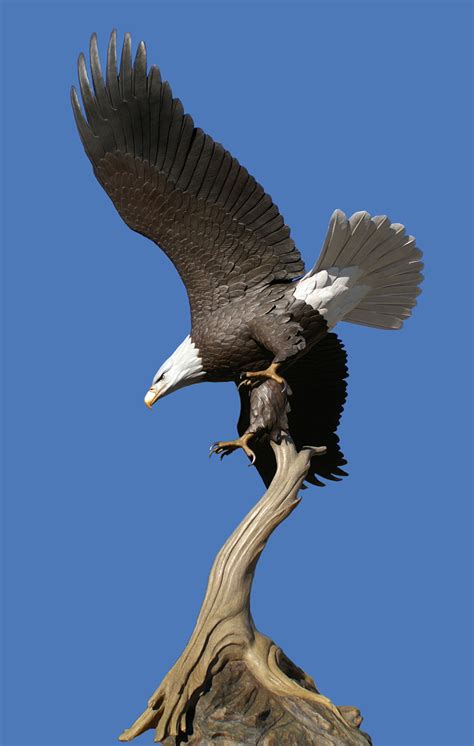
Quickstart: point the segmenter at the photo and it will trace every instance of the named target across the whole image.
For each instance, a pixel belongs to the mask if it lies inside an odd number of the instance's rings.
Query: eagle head
[[[202,360],[199,355],[199,351],[189,335],[188,335],[168,359],[162,365],[156,373],[153,379],[152,384],[146,395],[144,400],[146,404],[150,409],[157,400],[174,391],[197,382],[204,377],[205,373],[203,369]]]

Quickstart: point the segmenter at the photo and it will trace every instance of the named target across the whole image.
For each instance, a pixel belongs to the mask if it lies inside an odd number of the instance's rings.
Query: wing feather
[[[309,445],[327,447],[326,453],[312,458],[309,472],[305,481],[318,486],[324,486],[323,480],[338,481],[347,474],[341,467],[345,465],[346,461],[340,448],[337,431],[347,394],[347,357],[343,345],[335,333],[328,333],[325,337],[294,363],[284,375],[292,391],[288,416],[289,432],[298,450]],[[265,484],[269,485],[276,471],[276,460],[267,438],[253,440],[251,446],[256,455],[256,466]],[[250,415],[249,404],[249,395],[245,386],[239,389],[241,404],[241,410],[238,425],[238,431],[240,435],[248,428]]]
[[[108,44],[105,83],[102,75],[96,35],[90,41],[91,86],[84,56],[79,57],[78,67],[79,81],[85,116],[74,88],[71,96],[74,114],[83,145],[93,165],[95,174],[127,224],[159,244],[176,266],[188,290],[192,312],[208,312],[259,285],[296,279],[304,273],[304,265],[280,213],[270,197],[248,172],[232,155],[195,125],[154,65],[147,74],[147,57],[145,45],[141,41],[132,64],[132,46],[130,34],[125,35],[120,58],[120,71],[117,70],[117,38],[114,30]]]

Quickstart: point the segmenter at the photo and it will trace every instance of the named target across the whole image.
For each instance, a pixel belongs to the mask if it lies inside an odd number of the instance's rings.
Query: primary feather
[[[107,59],[107,75],[105,84],[102,75],[95,33],[90,40],[92,87],[89,81],[84,56],[79,56],[78,71],[85,116],[82,112],[76,90],[72,88],[72,104],[81,139],[98,179],[128,226],[158,243],[174,263],[186,286],[193,316],[211,311],[262,284],[296,279],[304,272],[304,264],[277,207],[251,175],[221,145],[195,126],[189,114],[185,114],[180,100],[173,97],[169,84],[162,81],[159,69],[153,66],[147,75],[146,50],[142,41],[132,65],[130,34],[125,36],[119,72],[116,60],[116,31],[110,37]]]

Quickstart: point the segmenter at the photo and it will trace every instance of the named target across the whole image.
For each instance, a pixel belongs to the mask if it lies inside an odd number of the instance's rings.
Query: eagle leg
[[[286,386],[286,380],[276,373],[281,364],[278,362],[272,362],[265,370],[259,371],[248,371],[243,374],[243,382],[239,385],[250,385],[253,383],[253,379],[257,379],[261,378],[266,379],[270,379],[279,384]]]
[[[211,445],[209,456],[215,454],[220,455],[221,459],[225,456],[228,455],[238,448],[242,448],[253,464],[255,464],[256,458],[255,454],[247,444],[249,440],[253,437],[254,433],[245,433],[240,438],[230,441],[219,441]]]

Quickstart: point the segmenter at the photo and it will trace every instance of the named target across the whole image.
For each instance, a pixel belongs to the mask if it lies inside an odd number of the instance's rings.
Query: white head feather
[[[162,365],[156,373],[153,379],[152,384],[145,398],[145,402],[149,407],[158,399],[172,392],[197,382],[203,378],[205,373],[199,351],[189,335],[188,335],[168,359]]]

